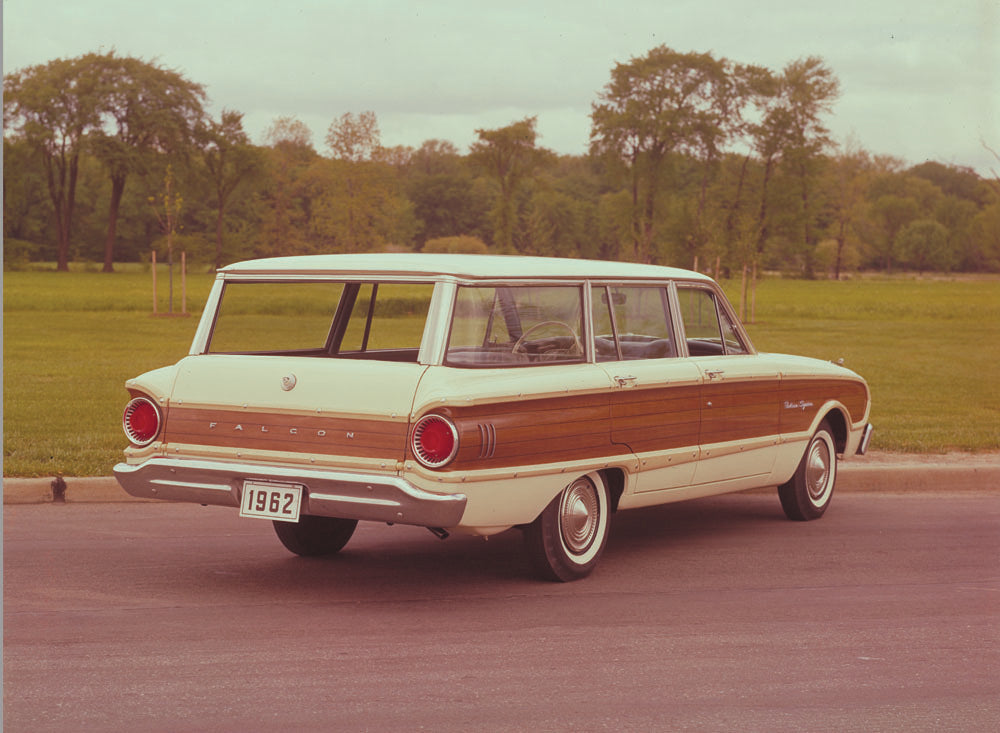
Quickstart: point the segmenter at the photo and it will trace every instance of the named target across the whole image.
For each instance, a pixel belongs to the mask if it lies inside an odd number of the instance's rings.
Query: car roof
[[[606,280],[665,279],[710,280],[706,275],[677,268],[612,261],[523,256],[413,253],[372,253],[298,256],[258,259],[235,263],[221,269],[221,273],[260,275],[272,274],[285,275],[297,274],[401,276],[415,276],[419,277],[450,276],[462,279],[602,279]]]

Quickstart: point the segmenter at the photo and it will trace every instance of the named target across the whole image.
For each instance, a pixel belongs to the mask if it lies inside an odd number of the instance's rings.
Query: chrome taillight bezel
[[[125,434],[130,443],[137,447],[144,447],[149,445],[155,441],[159,435],[162,427],[162,414],[159,408],[154,401],[149,398],[140,396],[132,399],[126,406],[123,412],[122,419],[122,426]],[[147,438],[143,438],[135,434],[134,430],[130,427],[129,418],[141,405],[147,405],[152,408],[156,417],[156,426],[151,436]]]
[[[457,454],[459,449],[459,433],[453,422],[447,418],[437,413],[432,413],[422,417],[415,423],[411,433],[410,446],[412,453],[420,464],[429,468],[441,468],[451,462]],[[439,423],[444,425],[450,432],[452,440],[452,446],[448,455],[442,459],[434,460],[428,455],[422,444],[421,439],[428,426],[433,423]]]

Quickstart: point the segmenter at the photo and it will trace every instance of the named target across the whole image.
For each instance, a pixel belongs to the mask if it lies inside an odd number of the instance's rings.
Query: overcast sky
[[[3,63],[5,72],[63,57],[111,49],[173,68],[206,88],[213,115],[227,107],[244,113],[245,127],[256,143],[276,116],[296,116],[313,130],[315,148],[326,153],[325,134],[331,122],[346,112],[375,111],[385,144],[418,146],[429,138],[449,139],[464,152],[479,128],[496,128],[531,115],[538,116],[539,143],[560,153],[585,154],[589,142],[590,110],[616,62],[626,62],[662,43],[678,51],[709,52],[736,62],[761,64],[778,71],[791,61],[810,55],[820,55],[839,78],[842,93],[828,122],[838,143],[850,140],[875,153],[898,156],[911,165],[930,159],[974,168],[983,176],[1000,167],[981,141],[1000,151],[1000,0],[840,0],[823,4],[799,0],[531,0],[415,0],[241,0],[3,0]]]

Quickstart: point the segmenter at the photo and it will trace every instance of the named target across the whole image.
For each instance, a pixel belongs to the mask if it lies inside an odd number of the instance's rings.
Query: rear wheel
[[[610,506],[608,487],[601,475],[594,473],[577,478],[554,498],[538,518],[525,529],[526,550],[535,569],[543,578],[555,581],[572,581],[586,576],[594,569],[602,554],[608,537]]]
[[[309,515],[302,515],[298,522],[273,521],[274,530],[282,544],[292,553],[302,556],[319,556],[335,554],[346,545],[356,528],[357,520],[353,520]]]
[[[835,485],[837,470],[836,446],[830,425],[824,420],[810,440],[804,455],[792,479],[777,489],[783,510],[789,519],[800,521],[816,519],[823,515],[830,503]]]

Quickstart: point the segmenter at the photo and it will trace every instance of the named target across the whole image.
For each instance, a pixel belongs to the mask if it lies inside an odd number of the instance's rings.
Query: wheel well
[[[838,409],[834,409],[825,415],[824,419],[830,426],[832,430],[837,452],[842,454],[846,449],[848,434],[847,422],[842,412]]]
[[[625,474],[623,470],[618,468],[611,468],[600,471],[607,484],[609,490],[612,507],[612,512],[617,511],[619,502],[625,487]]]

